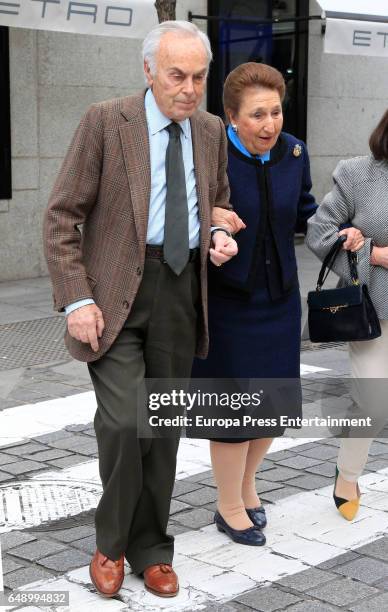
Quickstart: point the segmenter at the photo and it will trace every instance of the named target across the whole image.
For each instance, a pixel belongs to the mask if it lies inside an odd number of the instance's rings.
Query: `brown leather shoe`
[[[97,550],[96,551],[89,567],[90,576],[93,583],[99,594],[105,597],[112,597],[118,593],[122,585],[124,578],[124,555],[121,556],[119,560],[115,561],[108,558]]]
[[[162,597],[173,597],[178,594],[179,588],[178,578],[171,565],[165,564],[156,564],[148,567],[143,571],[145,588],[155,595]]]

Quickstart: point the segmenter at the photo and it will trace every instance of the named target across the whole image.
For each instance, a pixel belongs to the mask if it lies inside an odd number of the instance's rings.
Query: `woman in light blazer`
[[[334,186],[331,192],[326,196],[314,215],[308,221],[307,245],[322,260],[338,237],[338,227],[349,222],[361,231],[365,239],[363,245],[357,252],[357,265],[360,282],[368,285],[370,295],[380,320],[382,336],[374,340],[349,343],[351,374],[355,381],[357,407],[372,417],[371,435],[377,435],[385,424],[388,410],[384,409],[386,402],[386,389],[384,399],[384,380],[388,378],[388,171],[388,109],[372,134],[369,141],[371,155],[340,161],[333,174]],[[359,509],[360,491],[357,482],[363,471],[368,458],[369,447],[374,438],[369,437],[359,438],[356,430],[350,430],[349,437],[341,440],[337,463],[335,485],[333,495],[336,506],[344,518],[351,521]],[[346,252],[342,251],[336,260],[333,269],[341,277],[341,284],[351,284]],[[372,381],[368,384],[369,379],[381,379]]]

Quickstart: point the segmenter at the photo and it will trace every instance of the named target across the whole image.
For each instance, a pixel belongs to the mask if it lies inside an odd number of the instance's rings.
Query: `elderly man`
[[[91,579],[102,596],[114,596],[123,584],[125,555],[135,574],[143,575],[146,588],[158,596],[176,596],[179,582],[172,568],[173,538],[166,534],[179,438],[142,438],[137,435],[137,396],[146,378],[189,378],[195,352],[206,357],[208,343],[206,270],[208,254],[215,265],[220,265],[237,253],[237,245],[227,232],[211,227],[212,207],[229,208],[229,191],[226,173],[226,139],[221,119],[198,109],[203,96],[211,53],[208,38],[189,22],[164,22],[151,31],[143,43],[144,70],[149,89],[144,93],[91,105],[76,132],[52,192],[45,220],[45,252],[53,284],[55,308],[67,314],[66,345],[74,358],[87,362],[97,398],[95,421],[103,493],[95,516],[97,549],[90,566]]]

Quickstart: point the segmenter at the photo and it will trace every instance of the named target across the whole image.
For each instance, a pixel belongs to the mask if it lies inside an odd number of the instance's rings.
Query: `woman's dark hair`
[[[388,109],[387,109],[377,126],[372,133],[370,137],[369,142],[370,149],[375,159],[379,161],[383,160],[388,161]]]

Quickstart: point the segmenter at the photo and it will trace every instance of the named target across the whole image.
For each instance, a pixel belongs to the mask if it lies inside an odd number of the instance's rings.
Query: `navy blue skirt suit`
[[[308,218],[313,215],[317,207],[314,197],[310,194],[311,184],[308,154],[304,143],[289,134],[282,132],[270,154],[270,160],[265,162],[246,153],[232,143],[237,139],[228,128],[228,173],[233,209],[248,226],[235,236],[239,250],[238,255],[219,268],[209,263],[209,323],[210,345],[207,360],[195,359],[192,377],[217,379],[276,378],[300,379],[301,304],[294,244],[294,232],[306,232]],[[284,428],[277,427],[270,431],[266,428],[261,437],[284,434]],[[301,415],[301,406],[292,406],[291,416]],[[230,442],[242,442],[241,438],[224,440]]]

